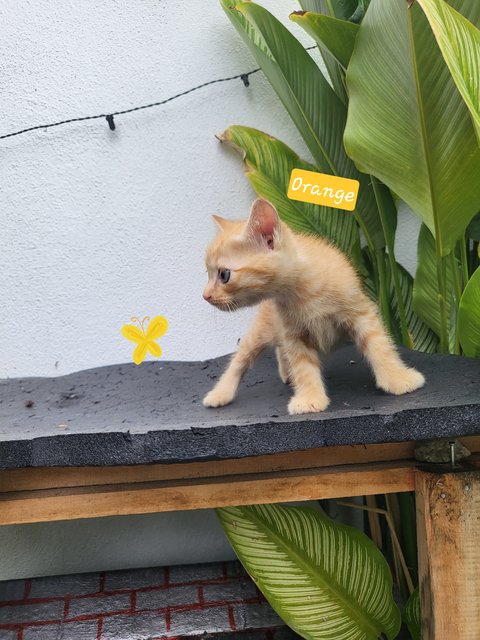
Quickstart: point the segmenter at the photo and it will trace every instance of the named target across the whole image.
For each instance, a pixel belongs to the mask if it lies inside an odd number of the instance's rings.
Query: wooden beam
[[[414,485],[414,461],[399,461],[394,463],[381,463],[350,465],[336,467],[294,470],[257,474],[122,484],[0,493],[0,525],[132,514],[136,514],[242,505],[343,497],[354,495],[368,495],[412,490]]]
[[[225,460],[190,463],[103,467],[79,467],[29,468],[0,471],[0,492],[109,484],[159,481],[192,478],[206,478],[253,473],[262,473],[297,469],[316,468],[348,464],[399,460],[413,458],[414,442],[331,447],[304,450],[288,453]]]
[[[415,481],[417,505],[417,529],[419,552],[419,573],[420,583],[422,640],[479,640],[480,631],[480,471],[452,473],[440,473],[417,471]]]
[[[398,443],[375,444],[347,446],[324,447],[287,453],[226,460],[175,464],[160,464],[110,467],[65,467],[16,469],[0,471],[0,493],[5,492],[127,483],[148,482],[182,479],[215,477],[254,473],[263,473],[296,469],[317,468],[360,463],[389,462],[412,459],[416,442],[408,442]],[[471,436],[460,439],[471,452],[480,452],[480,436]]]

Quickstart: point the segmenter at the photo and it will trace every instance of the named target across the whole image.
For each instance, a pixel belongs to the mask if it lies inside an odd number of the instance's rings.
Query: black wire
[[[111,130],[115,130],[114,116],[123,115],[163,105],[188,94],[213,84],[227,82],[238,79],[241,79],[247,88],[249,85],[249,76],[261,70],[259,67],[246,73],[243,73],[228,77],[211,80],[179,93],[161,101],[151,103],[113,112],[94,115],[77,117],[42,125],[37,125],[3,135],[0,135],[0,140],[24,134],[32,131],[60,126],[72,123],[105,118],[107,121]],[[306,48],[306,50],[314,49],[316,45]]]
[[[158,106],[162,105],[200,89],[216,83],[226,82],[237,79],[241,79],[245,82],[244,78],[248,80],[248,76],[249,76],[261,70],[259,67],[247,73],[244,73],[229,77],[212,80],[204,83],[166,99],[161,101],[148,104],[120,111],[114,112],[110,115],[122,115],[133,112]]]
[[[212,84],[225,82],[237,79],[242,79],[247,86],[248,76],[260,71],[260,67],[249,72],[225,78],[216,79],[203,83],[185,91],[170,97],[164,100],[123,110],[116,111],[108,113],[77,117],[42,125],[37,125],[7,134],[0,135],[0,139],[3,139],[23,134],[31,131],[55,127],[71,123],[106,118],[109,123],[111,130],[112,128],[113,116],[122,115],[137,111],[151,108],[162,105]]]

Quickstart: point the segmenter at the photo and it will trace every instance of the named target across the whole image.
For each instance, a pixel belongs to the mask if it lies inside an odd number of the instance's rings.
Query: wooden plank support
[[[339,446],[318,448],[278,454],[214,461],[167,464],[160,464],[105,467],[74,467],[26,468],[7,470],[0,470],[0,493],[17,491],[114,484],[218,477],[312,468],[329,467],[361,463],[392,462],[399,460],[413,459],[415,443],[411,442],[380,444]],[[470,446],[470,450],[480,451],[480,436],[475,449]]]
[[[391,462],[403,460],[413,460],[416,443],[412,441],[396,443],[334,446],[237,459],[170,464],[158,464],[123,466],[49,467],[0,470],[0,493],[17,491],[61,488],[160,481],[179,479],[202,478],[314,468],[364,463]],[[468,436],[461,438],[461,442],[473,453],[480,452],[480,436]]]
[[[478,640],[480,636],[480,471],[466,471],[446,473],[417,470],[415,474],[415,481],[417,508],[417,530],[419,553],[419,571],[421,608],[422,640]]]
[[[303,469],[218,477],[181,479],[162,481],[33,490],[0,493],[0,525],[62,520],[131,514],[136,514],[254,504],[312,500],[413,490],[414,483],[414,461],[405,460],[392,463],[357,464],[323,468]]]

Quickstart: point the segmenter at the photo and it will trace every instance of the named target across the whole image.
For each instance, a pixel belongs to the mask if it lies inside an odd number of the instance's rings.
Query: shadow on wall
[[[9,552],[0,554],[0,580],[129,568],[205,562],[206,558],[212,561],[221,561],[235,558],[213,510],[195,511],[102,518],[8,526],[0,527],[0,548]]]
[[[98,518],[0,527],[0,549],[9,551],[0,554],[0,581],[5,580],[110,570],[222,561],[236,558],[212,509],[117,517]],[[344,508],[330,501],[329,516],[351,526],[362,527],[363,515],[360,511]],[[318,508],[318,502],[311,501],[290,503]]]

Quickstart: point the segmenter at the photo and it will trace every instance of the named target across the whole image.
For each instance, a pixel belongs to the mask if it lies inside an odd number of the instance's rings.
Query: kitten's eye
[[[229,269],[223,269],[219,270],[219,275],[220,281],[224,284],[228,283],[231,273]]]

